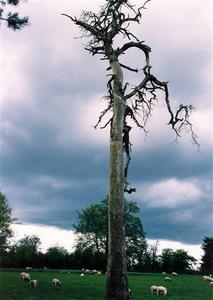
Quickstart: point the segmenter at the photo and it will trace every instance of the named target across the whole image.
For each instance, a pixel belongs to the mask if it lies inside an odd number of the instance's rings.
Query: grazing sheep
[[[167,288],[162,286],[157,286],[157,295],[162,295],[166,296],[167,292]]]
[[[130,297],[132,294],[131,290],[132,289],[128,288],[128,293]]]
[[[154,285],[153,286],[152,284],[151,289],[152,294],[156,294],[157,292],[158,287]]]
[[[103,273],[100,271],[96,271],[95,275],[101,275]]]
[[[23,281],[30,281],[30,279],[31,279],[29,274],[24,272],[21,272],[20,275],[20,279]]]
[[[162,275],[166,275],[167,273],[166,272],[162,272]]]
[[[29,287],[34,288],[38,287],[38,281],[35,279],[31,280],[30,280],[29,284],[28,282]]]
[[[172,272],[172,275],[179,275],[175,272]]]
[[[55,278],[52,280],[52,284],[55,286],[57,286],[61,285],[61,283],[59,279]]]
[[[80,276],[82,277],[86,274],[83,273],[81,273]]]
[[[26,270],[32,270],[32,267],[26,267]]]
[[[173,280],[169,277],[165,277],[165,281],[167,282],[171,282]]]
[[[209,284],[211,286],[213,286],[213,281],[210,281]]]
[[[209,276],[205,276],[204,274],[203,279],[204,280],[209,282],[213,282],[213,278]]]

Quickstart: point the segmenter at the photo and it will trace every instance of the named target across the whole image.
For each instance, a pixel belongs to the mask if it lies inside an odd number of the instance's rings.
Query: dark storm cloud
[[[141,179],[146,181],[150,181],[159,179],[163,179],[171,177],[184,178],[210,176],[212,171],[212,153],[211,149],[208,149],[203,152],[199,152],[196,146],[190,145],[191,148],[190,155],[187,154],[187,151],[183,152],[181,148],[178,144],[172,146],[167,144],[162,144],[160,149],[155,149],[154,147],[150,150],[145,147],[141,146],[141,151],[133,152],[133,158],[131,163],[129,172],[133,182]]]
[[[2,148],[1,153],[1,185],[13,206],[17,217],[23,222],[46,224],[69,229],[76,220],[76,211],[92,203],[96,203],[106,196],[108,189],[108,138],[107,131],[99,138],[99,132],[92,129],[100,111],[98,101],[106,92],[106,63],[88,55],[83,48],[82,41],[73,39],[74,36],[79,36],[79,31],[61,17],[53,18],[55,13],[65,11],[64,2],[56,3],[50,7],[43,3],[47,18],[41,18],[36,4],[26,6],[30,13],[32,26],[14,36],[4,30],[5,49],[3,54],[6,61],[4,79],[4,98],[1,107],[2,122],[1,132]],[[155,118],[149,126],[154,128],[144,143],[141,133],[133,139],[132,158],[129,173],[131,184],[136,186],[138,193],[127,198],[137,201],[140,207],[145,229],[149,238],[161,238],[196,243],[200,243],[202,236],[210,234],[209,226],[211,210],[211,201],[212,191],[207,188],[212,168],[211,140],[205,137],[211,132],[205,113],[198,123],[203,143],[200,152],[187,142],[170,145],[175,137],[166,129],[159,130],[159,122],[168,123],[168,117],[164,119],[160,114],[153,113]],[[183,24],[175,33],[169,28],[164,32],[160,27],[163,21],[157,18],[158,10],[153,7],[150,11],[150,20],[148,26],[144,27],[146,39],[152,47],[152,57],[153,71],[161,79],[170,81],[171,99],[174,104],[191,101],[201,108],[209,105],[209,96],[211,88],[209,78],[210,52],[203,50],[204,42],[198,38],[199,45],[195,46],[195,39],[188,39],[188,35],[191,30],[189,19],[182,19]],[[148,205],[149,195],[142,192],[152,189],[160,182],[168,183],[171,178],[184,186],[189,183],[193,194],[198,195],[195,202],[180,203],[178,207],[152,207]],[[133,67],[138,65],[138,52],[129,57]],[[178,33],[181,37],[179,43],[175,40]],[[80,4],[75,7],[76,15],[80,8]],[[158,24],[159,30],[150,30]],[[174,20],[178,21],[180,16],[175,15]],[[15,43],[17,52],[12,52]],[[199,38],[203,34],[199,27]],[[13,53],[12,59],[7,53]],[[10,58],[14,64],[10,66]],[[198,218],[205,221],[197,222]],[[188,4],[184,7],[190,10]],[[151,199],[155,204],[157,199]],[[166,8],[161,6],[160,11]]]
[[[101,180],[97,181],[96,179],[95,181],[91,180],[81,180],[80,184],[78,180],[70,182],[69,180],[67,183],[67,187],[59,188],[51,186],[46,183],[46,186],[27,183],[27,188],[18,186],[11,189],[9,189],[11,198],[16,198],[16,202],[14,205],[16,215],[20,221],[39,224],[46,224],[68,229],[72,228],[73,223],[77,221],[77,212],[91,203],[98,202],[106,192],[106,186],[104,189],[104,184]],[[19,196],[19,190],[21,189],[20,197]],[[58,180],[54,177],[56,182]]]
[[[141,210],[141,215],[146,233],[149,238],[162,239],[174,240],[192,244],[197,244],[201,243],[204,236],[212,236],[212,229],[210,225],[212,222],[212,210],[211,197],[207,202],[207,199],[201,199],[200,203],[196,204],[191,207],[183,207],[179,209],[156,208],[143,208],[143,203]]]

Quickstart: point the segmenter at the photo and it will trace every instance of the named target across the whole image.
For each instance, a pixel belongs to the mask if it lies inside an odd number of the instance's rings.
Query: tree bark
[[[113,91],[113,117],[111,126],[110,141],[110,170],[109,193],[108,228],[109,233],[108,252],[107,281],[107,286],[105,300],[125,300],[129,299],[127,270],[126,263],[125,236],[123,219],[124,205],[124,180],[123,157],[123,142],[122,138],[125,107],[125,103],[122,90],[123,76],[121,68],[117,58],[113,58],[111,61],[111,67],[114,76]]]

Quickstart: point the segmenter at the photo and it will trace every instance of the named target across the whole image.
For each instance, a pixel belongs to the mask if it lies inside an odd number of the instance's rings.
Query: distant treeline
[[[84,268],[101,270],[102,272],[106,272],[107,255],[103,252],[95,252],[87,250],[83,251],[83,250],[76,249],[73,253],[69,253],[65,248],[58,246],[51,247],[44,253],[38,250],[41,243],[39,238],[36,236],[27,236],[9,248],[9,250],[4,252],[0,258],[0,267],[9,268],[24,268],[28,267],[45,269],[43,268],[64,269],[79,269]],[[164,249],[160,255],[157,255],[158,249],[158,243],[154,244],[156,245],[148,246],[140,261],[133,261],[128,258],[128,267],[129,271],[152,272],[160,272],[164,271],[170,273],[173,271],[180,273],[189,273],[193,272],[196,261],[196,259],[188,255],[186,251],[181,249],[174,251],[171,249]]]

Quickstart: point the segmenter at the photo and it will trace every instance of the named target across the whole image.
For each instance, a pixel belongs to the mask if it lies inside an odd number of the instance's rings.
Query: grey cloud
[[[177,215],[180,217],[189,211],[185,209],[175,210],[163,208],[153,209],[141,208],[141,215],[146,233],[149,238],[174,240],[188,243],[197,244],[201,243],[204,236],[212,236],[212,231],[210,225],[212,221],[211,206],[204,203],[200,203],[198,207],[191,208],[190,210],[191,218],[184,219],[184,215],[179,221]]]
[[[160,178],[162,179],[172,177],[182,178],[195,177],[201,177],[206,175],[210,175],[212,171],[212,155],[211,149],[208,149],[203,152],[199,152],[195,147],[197,146],[190,145],[191,148],[188,155],[186,150],[184,153],[184,147],[177,144],[173,146],[166,144],[161,144],[160,148],[159,146],[150,148],[142,145],[141,147],[141,151],[136,151],[134,154],[134,147],[133,150],[132,159],[129,173],[132,181],[137,182],[141,180],[150,181]],[[185,144],[186,149],[188,144]]]
[[[141,209],[141,214],[145,230],[148,237],[158,239],[164,239],[180,241],[195,244],[201,243],[203,236],[211,236],[212,232],[212,229],[210,225],[212,222],[212,192],[211,182],[208,176],[205,178],[199,178],[197,184],[202,191],[201,195],[197,201],[193,202],[182,199],[175,207],[167,207],[163,205],[162,206],[154,207],[147,201],[152,201],[145,199],[146,193],[142,194],[146,189],[145,184],[141,191],[140,196],[137,195],[133,196]],[[192,177],[191,182],[195,182]],[[148,185],[152,186],[151,181]],[[191,180],[188,177],[188,183]],[[157,200],[157,195],[155,195],[155,196]]]

